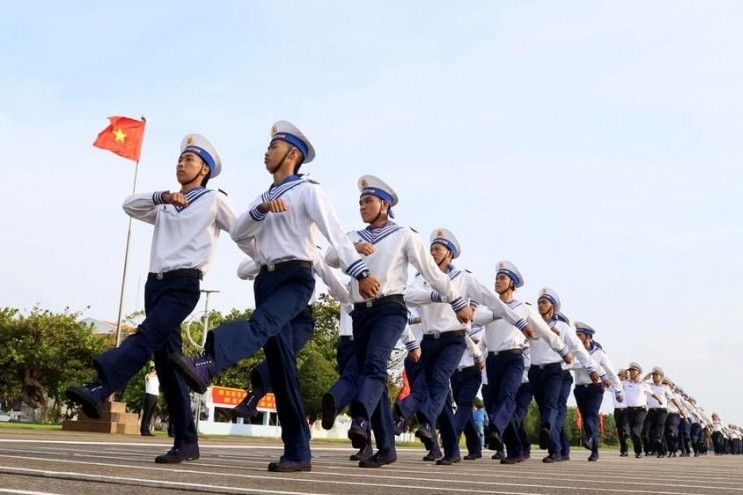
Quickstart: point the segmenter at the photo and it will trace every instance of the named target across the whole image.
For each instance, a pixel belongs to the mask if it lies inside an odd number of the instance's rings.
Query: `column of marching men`
[[[516,464],[532,457],[525,419],[532,397],[539,409],[539,448],[545,451],[544,464],[570,460],[570,440],[566,428],[567,403],[571,387],[583,422],[589,462],[599,459],[599,410],[606,390],[612,390],[621,456],[628,456],[630,440],[636,457],[704,455],[710,435],[716,453],[741,453],[741,428],[723,424],[714,413],[711,418],[657,367],[643,377],[641,367],[634,362],[617,374],[592,325],[568,319],[561,311],[561,301],[554,289],[542,288],[535,306],[516,297],[525,280],[518,266],[507,260],[497,262],[493,291],[456,263],[463,250],[454,232],[442,227],[434,229],[427,244],[417,232],[394,222],[393,210],[399,199],[393,187],[374,175],[363,175],[358,181],[361,228],[345,233],[320,185],[301,176],[299,168],[315,159],[315,149],[304,133],[286,120],[273,124],[263,165],[274,180],[239,217],[225,194],[205,188],[223,167],[215,146],[204,136],[189,133],[182,141],[176,171],[180,192],[160,191],[131,195],[124,203],[125,213],[154,226],[145,303],[146,318],[130,338],[95,359],[96,380],[65,392],[89,418],[100,417],[105,400],[134,376],[153,354],[174,430],[174,447],[154,460],[160,464],[199,459],[198,438],[188,402],[188,389],[203,394],[218,373],[263,348],[266,359],[245,378],[250,392],[232,412],[235,417],[255,416],[259,399],[271,390],[275,394],[284,447],[281,457],[268,465],[269,472],[311,471],[310,432],[297,380],[296,357],[315,328],[311,308],[317,275],[341,305],[340,334],[337,350],[338,380],[322,398],[322,427],[332,429],[337,415],[347,408],[353,421],[347,435],[357,452],[349,457],[363,468],[376,468],[397,461],[395,438],[412,425],[426,453],[422,459],[443,466],[481,459],[486,445],[501,464]],[[225,324],[208,332],[204,353],[196,358],[184,357],[179,327],[198,302],[200,282],[211,264],[220,231],[226,231],[248,257],[238,268],[238,277],[253,280],[256,307],[249,320]],[[388,359],[399,341],[408,351],[403,364],[411,393],[390,405],[388,397]],[[315,244],[319,235],[330,243],[325,253]],[[413,265],[418,274],[408,281],[408,265]],[[343,283],[334,269],[340,269],[348,279]],[[468,453],[459,451],[462,435]],[[481,393],[484,408],[474,407]]]

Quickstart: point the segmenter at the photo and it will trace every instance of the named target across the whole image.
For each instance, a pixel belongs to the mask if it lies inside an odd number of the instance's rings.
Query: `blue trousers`
[[[302,462],[311,460],[309,444],[310,436],[297,376],[296,359],[291,322],[306,308],[316,285],[311,268],[289,268],[272,272],[261,270],[254,283],[256,307],[249,320],[221,325],[207,335],[207,351],[213,355],[218,370],[224,369],[253,354],[263,347],[269,368],[271,384],[276,398],[278,418],[282,426],[282,438],[284,445],[284,457],[288,460]]]
[[[394,427],[387,387],[387,362],[407,323],[407,310],[405,306],[395,303],[390,303],[370,308],[360,306],[352,311],[353,330],[359,374],[357,385],[357,395],[351,404],[351,414],[354,419],[365,418],[370,420],[375,437],[378,449],[385,450],[394,446]]]
[[[460,362],[466,346],[464,336],[459,334],[442,334],[440,338],[436,339],[424,336],[421,343],[421,359],[423,360],[426,377],[428,394],[424,403],[419,406],[420,420],[430,423],[435,428],[436,420],[444,407],[450,392],[450,383],[451,377]]]
[[[406,356],[404,360],[404,367],[410,388],[410,393],[403,399],[395,401],[396,410],[407,422],[418,412],[420,405],[424,403],[428,395],[426,374],[424,364],[422,360],[415,362]]]
[[[556,424],[558,413],[558,401],[562,386],[562,370],[560,362],[546,365],[542,367],[535,365],[530,366],[528,376],[531,387],[540,412],[540,418],[542,427],[549,427],[550,433],[550,439],[548,453],[559,457],[561,452],[560,436]]]
[[[182,353],[181,324],[195,308],[200,296],[200,282],[198,278],[185,277],[165,280],[147,280],[145,287],[145,319],[138,327],[137,332],[124,339],[119,347],[107,351],[95,358],[94,363],[100,380],[112,391],[120,389],[144,366],[153,354],[157,373],[173,426],[174,444],[177,447],[184,443],[197,443],[197,433],[192,413],[189,391],[182,377],[171,367],[168,356],[175,353]]]
[[[568,434],[568,429],[564,427],[567,416],[567,402],[573,382],[573,377],[571,372],[567,370],[563,370],[562,375],[561,388],[558,397],[558,414],[556,420],[556,426],[558,429],[560,439],[561,453],[561,457],[569,456],[570,452],[570,438]]]
[[[516,407],[515,397],[521,383],[524,369],[524,363],[523,356],[519,353],[504,353],[496,356],[489,352],[486,361],[486,369],[489,387],[491,410],[489,411],[491,425],[496,427],[502,436],[511,421]]]
[[[337,362],[339,373],[339,378],[331,387],[328,392],[335,398],[338,410],[341,411],[350,404],[357,394],[358,372],[358,367],[356,359],[356,350],[353,338],[341,337],[338,343],[337,350]]]
[[[456,438],[458,443],[459,436],[464,432],[467,447],[469,455],[481,454],[482,446],[478,432],[474,425],[472,420],[473,414],[473,402],[481,386],[482,378],[482,373],[473,366],[466,368],[455,370],[451,378],[451,386],[454,400],[457,405],[457,409],[454,417]]]
[[[602,384],[591,384],[589,385],[577,385],[574,390],[574,394],[578,408],[582,418],[586,439],[591,446],[591,450],[593,454],[598,454],[599,448],[599,438],[598,434],[599,426],[599,412],[604,394],[604,390]]]
[[[520,385],[515,397],[516,407],[514,411],[512,422],[508,426],[504,435],[504,441],[506,444],[508,457],[526,457],[530,456],[530,441],[524,423],[528,411],[528,407],[533,397],[531,390],[530,384],[527,382]]]
[[[681,419],[679,423],[679,432],[678,436],[679,442],[679,446],[682,454],[690,454],[690,423],[688,419]]]
[[[299,313],[290,323],[293,333],[292,340],[295,356],[302,350],[309,340],[314,330],[315,321],[311,306],[307,306],[304,310]],[[250,371],[250,376],[251,386],[254,393],[262,395],[272,391],[270,373],[268,363],[265,359]]]

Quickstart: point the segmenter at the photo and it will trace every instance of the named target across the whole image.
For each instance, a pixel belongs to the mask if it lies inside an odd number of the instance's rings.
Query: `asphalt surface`
[[[702,494],[708,495],[743,494],[743,456],[704,456],[697,458],[620,458],[616,451],[603,451],[598,463],[586,463],[587,451],[575,449],[570,461],[548,465],[541,462],[542,451],[534,451],[532,459],[517,465],[502,465],[493,460],[463,461],[452,466],[439,466],[421,461],[423,448],[399,448],[397,463],[377,469],[363,469],[347,458],[355,451],[348,444],[313,442],[312,472],[283,474],[267,472],[267,463],[278,460],[283,449],[276,440],[213,437],[200,440],[201,459],[175,466],[155,464],[154,457],[169,450],[170,443],[167,437],[146,438],[116,435],[0,429],[0,494],[102,494],[172,495],[176,493],[269,494],[315,495],[354,494],[386,495],[463,494]]]

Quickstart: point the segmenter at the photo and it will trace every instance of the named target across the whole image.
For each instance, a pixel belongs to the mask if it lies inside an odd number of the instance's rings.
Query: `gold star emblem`
[[[193,136],[188,136],[186,142],[186,144],[190,146],[193,142]]]
[[[277,126],[275,125],[274,124],[271,128],[271,136],[275,135],[277,132]]]
[[[443,232],[439,230],[436,234],[437,237],[443,237]]]
[[[118,142],[124,143],[125,139],[127,135],[120,129],[122,128],[118,128],[113,132],[115,137],[115,141]]]
[[[366,187],[368,186],[368,182],[364,179],[362,179],[361,184],[361,186],[365,188]]]

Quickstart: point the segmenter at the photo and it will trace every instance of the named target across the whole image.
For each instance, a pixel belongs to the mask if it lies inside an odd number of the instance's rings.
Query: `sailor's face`
[[[548,299],[543,297],[538,299],[537,304],[539,313],[543,316],[549,313],[549,311],[553,309],[553,305],[552,304]]]
[[[433,243],[430,248],[430,252],[434,260],[437,265],[441,265],[441,264],[450,253],[450,252],[446,247],[439,243]]]
[[[495,287],[495,291],[499,294],[506,292],[512,285],[512,281],[510,277],[503,273],[496,274]]]
[[[383,208],[383,201],[379,198],[370,194],[362,195],[359,201],[359,209],[362,220],[365,223],[373,223]]]

